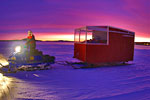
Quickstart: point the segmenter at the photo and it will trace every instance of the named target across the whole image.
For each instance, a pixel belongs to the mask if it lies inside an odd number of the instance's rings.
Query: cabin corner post
[[[109,45],[109,26],[107,26],[107,45]]]
[[[85,42],[87,45],[87,27],[85,27]]]
[[[135,31],[133,34],[134,40],[135,43]]]
[[[86,43],[85,50],[85,62],[87,62],[87,25],[85,28],[85,45]]]
[[[80,39],[81,29],[79,29],[79,41],[80,43]]]
[[[76,28],[74,31],[74,42],[75,44],[75,40],[76,32]]]

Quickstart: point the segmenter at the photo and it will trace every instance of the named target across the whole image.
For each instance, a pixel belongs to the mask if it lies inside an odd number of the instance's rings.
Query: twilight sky
[[[0,40],[4,40],[19,39],[25,38],[27,36],[27,32],[28,30],[32,30],[36,38],[36,39],[45,40],[73,40],[73,35],[74,29],[80,27],[88,25],[106,25],[127,29],[133,31],[137,34],[136,35],[135,41],[149,41],[150,43],[150,0],[0,0]]]

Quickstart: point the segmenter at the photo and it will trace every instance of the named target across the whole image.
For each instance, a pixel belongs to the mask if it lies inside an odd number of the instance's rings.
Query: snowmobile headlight
[[[17,46],[15,49],[15,52],[21,52],[21,46]]]

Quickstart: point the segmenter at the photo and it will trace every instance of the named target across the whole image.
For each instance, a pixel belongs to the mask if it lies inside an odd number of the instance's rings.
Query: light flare
[[[21,46],[17,46],[15,49],[15,52],[21,52]]]
[[[0,73],[0,82],[3,78],[3,74]]]
[[[9,65],[8,61],[4,59],[1,59],[0,62],[0,68],[4,66],[5,66]]]
[[[0,73],[0,99],[3,95],[4,94],[5,94],[9,92],[9,88],[7,87],[9,87],[11,83],[11,79],[7,78],[8,77],[2,76],[4,75]]]

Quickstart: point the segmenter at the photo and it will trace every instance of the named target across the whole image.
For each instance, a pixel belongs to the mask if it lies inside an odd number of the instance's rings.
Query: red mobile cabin
[[[133,61],[134,51],[134,39],[135,33],[131,31],[114,27],[108,26],[86,26],[84,27],[75,29],[74,38],[74,57],[86,63],[93,64],[107,63],[124,62]]]

